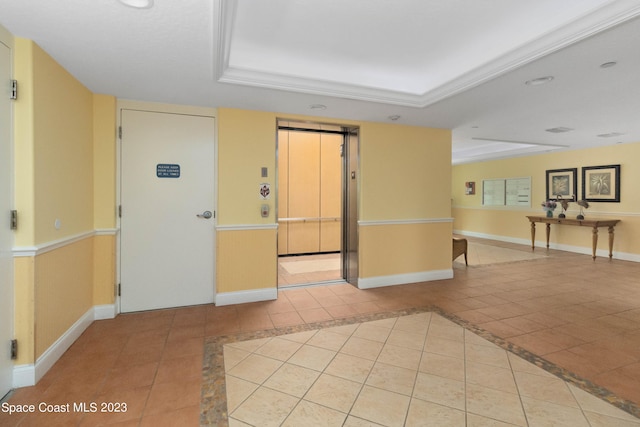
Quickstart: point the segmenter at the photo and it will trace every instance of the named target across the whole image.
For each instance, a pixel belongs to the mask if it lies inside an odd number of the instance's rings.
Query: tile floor
[[[211,419],[200,415],[207,397],[203,380],[203,357],[208,345],[223,337],[239,337],[267,332],[285,334],[303,326],[312,327],[317,323],[346,321],[361,316],[382,314],[414,307],[433,306],[467,329],[477,328],[501,340],[501,348],[510,347],[534,354],[550,365],[570,372],[571,395],[580,400],[573,389],[606,388],[605,398],[639,417],[640,399],[640,264],[598,257],[594,262],[590,256],[537,248],[535,253],[548,255],[538,259],[480,265],[454,263],[454,279],[366,290],[359,290],[347,284],[281,290],[278,300],[224,307],[203,306],[121,315],[114,319],[94,322],[36,386],[19,389],[7,401],[11,404],[94,402],[127,403],[127,411],[116,413],[64,413],[6,414],[0,410],[0,426],[104,425],[169,426],[197,425]],[[530,247],[497,242],[479,242],[526,253],[530,253]],[[223,413],[212,424],[225,426],[227,416]],[[224,371],[215,368],[224,390]],[[226,396],[218,394],[212,399],[226,404]],[[629,420],[615,425],[637,425]],[[605,424],[588,419],[592,426]]]
[[[364,425],[397,426],[431,425],[440,427],[457,426],[508,425],[520,426],[535,425],[564,426],[620,425],[640,426],[640,420],[481,337],[438,314],[424,312],[415,314],[258,339],[231,343],[224,346],[227,403],[230,426],[360,426]]]

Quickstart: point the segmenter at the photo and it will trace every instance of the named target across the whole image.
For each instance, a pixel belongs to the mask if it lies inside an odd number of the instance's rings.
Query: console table
[[[595,261],[596,257],[596,252],[598,237],[598,227],[608,227],[609,239],[609,257],[611,260],[614,238],[614,227],[621,220],[613,219],[608,220],[594,219],[585,219],[581,220],[575,219],[540,216],[527,216],[531,224],[532,251],[535,249],[535,223],[546,223],[546,245],[548,249],[549,247],[550,228],[551,224],[566,225],[592,227],[592,256]]]

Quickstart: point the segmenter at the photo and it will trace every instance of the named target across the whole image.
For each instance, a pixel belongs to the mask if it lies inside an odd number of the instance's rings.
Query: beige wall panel
[[[278,181],[277,192],[278,196],[277,213],[278,218],[285,218],[289,217],[289,211],[288,206],[289,200],[288,196],[289,178],[289,131],[278,131],[278,149],[277,153]],[[278,222],[278,255],[288,254],[288,224],[286,221]]]
[[[320,222],[320,252],[337,252],[341,250],[341,238],[342,224],[340,220],[330,220]]]
[[[217,235],[217,250],[216,291],[220,293],[269,288],[277,288],[277,264],[276,229],[259,229],[257,230],[218,230]]]
[[[299,222],[294,222],[289,224],[288,231],[289,238],[288,245],[289,254],[317,253],[319,251],[320,239],[320,222],[317,220],[309,220],[311,221]]]
[[[319,240],[320,190],[320,134],[293,132],[289,133],[289,217],[306,219],[302,221],[289,222],[288,237],[288,247],[289,253],[302,253],[319,252]]]
[[[320,170],[321,174],[320,191],[320,217],[324,219],[320,222],[320,252],[326,252],[340,251],[341,246],[341,202],[342,196],[342,167],[341,146],[343,142],[343,138],[341,135],[321,134],[321,145]]]

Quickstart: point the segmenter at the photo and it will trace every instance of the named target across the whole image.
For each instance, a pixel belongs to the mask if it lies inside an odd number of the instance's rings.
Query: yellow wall
[[[19,227],[15,237],[16,248],[34,252],[35,256],[21,255],[15,258],[15,333],[20,349],[17,364],[33,363],[81,317],[95,305],[112,304],[115,276],[115,137],[115,99],[109,96],[93,94],[65,70],[35,43],[29,40],[16,38],[14,54],[14,76],[19,81],[20,93],[14,107],[15,161],[15,181],[16,207],[19,213]],[[94,235],[95,228],[107,229],[106,234]]]
[[[361,167],[361,204],[360,219],[365,220],[441,218],[450,218],[451,134],[449,130],[374,123],[361,123],[361,145],[360,149]]]
[[[275,224],[274,216],[275,200],[273,194],[268,201],[261,200],[258,192],[260,183],[266,182],[271,183],[272,190],[275,190],[275,147],[276,119],[274,113],[220,108],[218,112],[218,203],[219,211],[217,225],[257,224]],[[263,203],[269,204],[272,214],[267,218],[261,218],[260,207]],[[267,167],[270,175],[266,178],[261,178],[261,167]]]
[[[640,178],[640,170],[635,159],[640,158],[640,142],[587,149],[460,165],[453,167],[452,189],[454,230],[530,243],[530,227],[525,215],[543,215],[541,204],[546,198],[546,170],[573,168],[578,168],[577,196],[581,200],[581,167],[621,164],[621,203],[601,202],[590,202],[590,208],[584,211],[587,218],[613,218],[622,220],[615,229],[614,257],[640,260],[640,242],[634,238],[640,231],[640,196],[635,189],[635,184]],[[497,208],[482,207],[482,180],[492,178],[509,178],[514,177],[531,177],[531,207]],[[591,231],[577,227],[552,227],[550,245],[591,254]],[[598,250],[609,252],[606,229],[601,229],[598,244]],[[476,195],[464,195],[466,181],[476,181]],[[566,216],[573,219],[580,212],[576,203],[571,203]],[[535,237],[540,245],[544,240],[544,228],[539,227]],[[559,207],[553,214],[560,212]]]
[[[35,257],[35,314],[36,318],[35,351],[35,359],[40,356],[82,316],[92,307],[93,303],[91,282],[93,278],[93,238],[87,238]]]
[[[113,96],[95,94],[93,98],[93,171],[94,175],[93,186],[94,218],[94,228],[99,229],[113,229],[116,225],[116,143],[116,100]]]
[[[117,110],[115,97],[95,94],[93,98],[93,200],[94,228],[98,230],[107,230],[108,234],[94,236],[93,283],[93,305],[113,304],[115,300],[116,270],[116,238],[115,234],[116,222],[116,134]]]
[[[14,245],[19,246],[26,246],[35,244],[35,231],[34,224],[35,208],[34,183],[35,179],[34,144],[34,89],[32,84],[34,77],[34,62],[33,57],[36,46],[32,41],[16,37],[14,48],[14,77],[20,81],[20,95],[14,103],[14,122],[15,202],[15,208],[19,213],[19,227],[15,234]]]
[[[217,262],[216,275],[217,293],[233,292],[269,288],[275,287],[277,283],[277,255],[275,242],[277,238],[275,229],[259,229],[257,230],[221,230],[217,232],[216,264]]]
[[[35,207],[34,228],[35,232],[34,243],[48,242],[93,229],[93,125],[93,94],[34,43],[33,56],[33,88],[34,130],[33,134],[34,154],[34,190]],[[60,222],[60,230],[53,227],[57,218]]]
[[[452,227],[450,222],[438,223],[406,224],[380,225],[361,227],[359,239],[361,248],[359,277],[364,278],[398,275],[451,269],[451,247]]]
[[[18,341],[20,347],[18,353],[18,357],[15,363],[19,365],[31,363],[35,362],[35,288],[34,257],[20,257],[14,259],[14,314],[15,318],[14,327],[14,336]]]

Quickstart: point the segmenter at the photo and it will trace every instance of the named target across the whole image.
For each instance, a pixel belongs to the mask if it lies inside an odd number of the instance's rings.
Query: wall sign
[[[262,200],[266,200],[270,198],[271,191],[270,190],[270,184],[268,183],[261,183],[259,186],[259,193],[260,197]]]
[[[530,206],[531,184],[531,177],[523,178],[489,179],[483,181],[483,206]]]
[[[180,164],[157,164],[156,170],[156,174],[158,178],[180,178]]]

